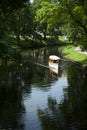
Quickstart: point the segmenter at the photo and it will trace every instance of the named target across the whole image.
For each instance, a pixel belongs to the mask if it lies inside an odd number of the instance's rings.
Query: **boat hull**
[[[58,63],[50,63],[49,61],[49,67],[52,69],[58,69]]]
[[[59,63],[59,59],[60,59],[58,56],[52,55],[50,56],[49,57],[49,62],[48,62],[50,70],[56,74],[58,74]]]

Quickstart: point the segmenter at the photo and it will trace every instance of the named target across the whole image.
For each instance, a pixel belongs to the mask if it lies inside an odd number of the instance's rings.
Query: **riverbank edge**
[[[66,60],[71,62],[75,64],[81,66],[79,67],[87,68],[87,64],[82,63],[78,61],[76,61],[65,56],[64,55],[64,59],[66,59]]]
[[[63,57],[67,60],[72,62],[78,65],[79,65],[84,68],[87,68],[87,53],[80,50],[82,49],[79,49],[78,51],[79,46],[69,45],[67,45],[65,49],[63,51]],[[66,53],[67,51],[67,47],[69,46],[73,46],[74,47],[73,51],[75,55],[76,52],[80,57],[80,55],[84,55],[86,58],[85,57],[86,62],[85,64],[82,59],[80,62],[78,57],[78,60],[76,60],[70,56],[68,57],[68,54]],[[71,48],[69,51],[71,54],[70,55],[72,54],[72,51],[70,52]]]

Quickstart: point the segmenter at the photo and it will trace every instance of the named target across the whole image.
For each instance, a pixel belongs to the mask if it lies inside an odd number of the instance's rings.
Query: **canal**
[[[66,60],[60,60],[58,74],[53,73],[48,67],[48,57],[53,54],[58,56],[62,59],[61,49],[57,48],[58,47],[52,48],[45,48],[30,50],[26,52],[23,52],[23,57],[20,63],[16,63],[8,66],[6,67],[0,67],[0,130],[86,130],[87,128],[87,70],[82,68],[78,65]]]

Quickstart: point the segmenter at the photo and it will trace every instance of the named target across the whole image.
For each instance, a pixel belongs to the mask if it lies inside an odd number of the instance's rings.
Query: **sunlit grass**
[[[64,53],[65,57],[69,58],[75,61],[76,61],[87,64],[87,55],[80,53],[76,51],[75,50],[76,47],[72,45],[70,45],[66,47],[64,51]]]
[[[59,36],[59,40],[63,42],[68,42],[68,38],[64,36]]]

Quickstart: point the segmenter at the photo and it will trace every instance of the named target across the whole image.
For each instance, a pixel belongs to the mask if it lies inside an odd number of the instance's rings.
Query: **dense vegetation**
[[[66,39],[70,42],[76,43],[74,44],[79,45],[83,48],[81,49],[87,50],[87,0],[34,0],[33,3],[30,3],[29,0],[12,0],[14,1],[6,0],[2,0],[0,3],[0,53],[0,59],[2,59],[4,64],[6,64],[9,59],[15,59],[13,60],[19,59],[21,58],[20,49],[20,48],[24,49],[26,48],[27,49],[33,47],[38,47],[48,45],[57,45],[60,43],[59,40],[59,36],[65,36],[65,40]]]

